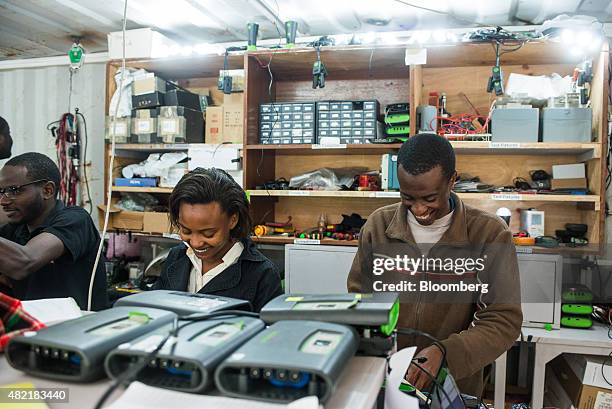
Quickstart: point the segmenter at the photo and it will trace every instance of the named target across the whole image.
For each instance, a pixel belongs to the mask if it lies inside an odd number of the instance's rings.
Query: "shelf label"
[[[310,146],[312,146],[312,149],[346,149],[348,145],[344,144],[314,144]]]
[[[137,129],[139,133],[150,133],[151,131],[151,124],[149,120],[148,119],[146,120],[138,120],[137,123]]]
[[[310,196],[310,191],[303,191],[298,190],[294,191],[287,191],[290,193],[287,195],[292,196]]]
[[[161,121],[161,125],[162,133],[173,134],[177,133],[178,131],[178,120],[176,119],[164,119]]]
[[[127,127],[125,123],[121,122],[120,123],[116,122],[111,126],[110,127],[109,134],[111,135],[114,133],[115,136],[127,136]]]
[[[495,194],[491,194],[491,200],[510,201],[520,201],[522,200],[522,196],[521,194],[509,193],[499,193]]]
[[[511,142],[489,142],[489,148],[502,149],[520,149],[521,147],[521,143]]]
[[[297,238],[295,239],[294,240],[294,244],[313,245],[318,245],[320,244],[320,240],[313,239],[309,239]]]
[[[533,252],[533,248],[528,246],[516,246],[516,253],[528,254],[532,254]]]
[[[399,192],[389,191],[387,192],[375,192],[375,197],[378,198],[399,198],[400,196]]]

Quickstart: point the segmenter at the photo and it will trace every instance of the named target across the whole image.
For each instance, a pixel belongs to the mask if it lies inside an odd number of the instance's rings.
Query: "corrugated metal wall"
[[[9,123],[14,141],[13,156],[26,152],[34,151],[46,154],[56,160],[55,144],[50,132],[46,128],[49,123],[58,120],[62,114],[68,111],[69,79],[69,70],[67,65],[37,68],[0,71],[0,116],[4,117]],[[96,216],[95,206],[103,201],[104,108],[106,64],[101,63],[83,64],[83,67],[73,76],[72,109],[77,106],[86,119],[89,139],[86,160],[92,164],[87,170],[94,207],[94,220]],[[5,162],[0,161],[0,167]]]

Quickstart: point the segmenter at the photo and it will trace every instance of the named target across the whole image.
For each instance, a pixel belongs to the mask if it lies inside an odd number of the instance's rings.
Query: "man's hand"
[[[428,371],[431,375],[435,377],[439,369],[443,355],[441,350],[436,345],[432,345],[421,350],[414,358],[426,358],[425,362],[418,364],[423,368]],[[410,384],[420,390],[427,388],[432,382],[431,378],[419,368],[415,365],[411,363],[405,378]]]

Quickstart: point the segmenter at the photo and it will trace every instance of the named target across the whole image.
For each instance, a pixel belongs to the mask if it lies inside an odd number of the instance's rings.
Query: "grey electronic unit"
[[[87,382],[98,379],[104,375],[103,365],[106,354],[117,346],[175,321],[178,316],[172,312],[149,308],[119,307],[102,311],[48,327],[36,332],[28,332],[11,340],[6,349],[7,360],[12,367],[32,375],[65,381]]]
[[[272,323],[282,320],[314,320],[349,325],[355,328],[360,336],[359,354],[365,355],[386,356],[395,346],[395,330],[399,315],[399,298],[397,293],[358,294],[354,293],[317,295],[313,294],[285,294],[277,297],[264,306],[260,313],[261,319],[268,323]]]
[[[591,142],[592,132],[592,108],[543,108],[541,113],[540,122],[542,134],[542,142],[574,142],[587,143]]]
[[[537,143],[539,138],[539,109],[528,107],[523,108],[496,108],[491,113],[491,142],[497,142]]]
[[[358,344],[358,337],[353,328],[338,324],[313,321],[279,321],[270,326],[238,349],[218,367],[215,373],[215,384],[222,393],[236,397],[277,402],[288,402],[307,396],[316,395],[322,403],[327,401],[334,391],[340,376],[349,359],[355,354]]]
[[[237,309],[250,311],[250,304],[248,301],[225,297],[206,294],[192,293],[168,290],[154,290],[152,291],[147,291],[121,298],[115,302],[115,306],[137,306],[157,308],[172,311],[181,316],[185,316],[193,314],[204,314],[224,310]]]
[[[416,120],[418,128],[418,133],[426,133],[431,132],[435,133],[437,129],[437,110],[435,106],[427,105],[419,105],[416,109]]]
[[[235,350],[263,329],[265,325],[261,320],[249,317],[228,317],[190,323],[179,331],[175,344],[167,343],[139,373],[135,380],[151,386],[193,393],[200,393],[212,386],[215,368]],[[142,365],[143,361],[150,351],[158,345],[172,327],[166,326],[120,346],[112,351],[107,357],[105,363],[106,374],[114,380],[137,365]],[[184,325],[187,321],[180,321],[178,325]]]

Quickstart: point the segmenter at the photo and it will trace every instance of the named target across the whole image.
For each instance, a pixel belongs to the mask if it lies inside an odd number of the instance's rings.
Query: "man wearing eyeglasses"
[[[0,227],[0,275],[8,278],[16,298],[24,300],[47,298],[73,297],[82,309],[86,309],[91,271],[96,255],[100,237],[88,213],[80,207],[66,207],[57,198],[60,182],[60,172],[54,162],[46,156],[38,153],[26,153],[10,159],[0,171],[0,205],[9,220],[9,224]],[[92,300],[92,310],[104,309],[107,303],[104,271],[100,263],[96,272]]]

